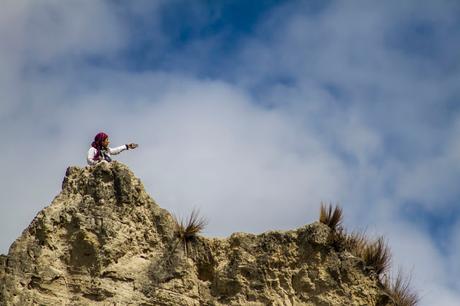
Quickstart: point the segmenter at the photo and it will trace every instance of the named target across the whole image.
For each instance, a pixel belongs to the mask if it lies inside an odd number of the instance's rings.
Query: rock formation
[[[226,239],[214,239],[198,236],[185,247],[183,242],[177,238],[175,219],[146,193],[142,184],[124,164],[113,162],[85,168],[69,167],[62,185],[62,191],[49,206],[42,210],[23,233],[12,245],[7,256],[0,255],[0,305],[235,305],[390,305],[389,299],[373,270],[367,268],[362,260],[345,251],[338,251],[330,245],[331,228],[318,222],[290,231],[274,231],[256,235],[236,232]]]

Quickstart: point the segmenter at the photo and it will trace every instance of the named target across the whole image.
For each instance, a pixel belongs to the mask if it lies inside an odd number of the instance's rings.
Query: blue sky
[[[394,255],[394,265],[412,273],[413,284],[423,298],[421,305],[458,305],[460,289],[456,276],[460,271],[460,212],[458,207],[460,170],[460,100],[460,6],[457,1],[195,1],[81,1],[64,4],[58,1],[6,1],[0,13],[0,133],[4,149],[1,176],[0,250],[3,254],[40,209],[49,204],[58,192],[66,167],[70,165],[85,165],[84,157],[92,138],[100,129],[109,132],[114,145],[132,141],[140,143],[139,149],[119,156],[143,181],[148,191],[161,206],[176,214],[186,214],[197,206],[210,221],[206,235],[226,236],[235,231],[260,232],[277,229],[292,229],[317,219],[320,201],[338,203],[344,208],[347,229],[365,229],[372,235],[386,235]]]

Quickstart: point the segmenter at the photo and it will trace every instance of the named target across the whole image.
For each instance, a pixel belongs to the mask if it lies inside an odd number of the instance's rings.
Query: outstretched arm
[[[123,151],[128,149],[128,146],[126,145],[122,145],[124,146],[121,146],[113,148],[109,148],[109,150],[110,154],[115,155],[116,155],[122,152]]]
[[[109,148],[109,150],[110,154],[115,155],[120,153],[125,150],[131,149],[135,149],[138,145],[133,143],[129,143],[131,144],[128,144],[114,148]]]

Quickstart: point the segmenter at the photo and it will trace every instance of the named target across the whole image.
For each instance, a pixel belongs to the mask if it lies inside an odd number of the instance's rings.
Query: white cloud
[[[2,67],[0,74],[0,89],[1,95],[0,116],[5,117],[16,111],[21,112],[35,101],[37,93],[49,94],[49,91],[66,89],[72,84],[66,84],[66,88],[46,88],[46,92],[37,86],[41,85],[51,86],[36,76],[43,77],[42,70],[59,71],[55,73],[72,72],[79,69],[74,66],[82,64],[78,61],[87,56],[100,56],[109,57],[125,46],[127,34],[124,29],[122,21],[115,13],[108,2],[100,1],[95,2],[91,1],[65,2],[49,0],[40,2],[32,1],[5,1],[0,12],[0,63]]]
[[[414,162],[408,165],[400,175],[398,179],[398,195],[403,200],[415,201],[424,205],[428,210],[440,213],[445,209],[455,203],[459,194],[456,182],[460,174],[459,160],[460,148],[460,143],[457,138],[460,126],[457,118],[456,122],[452,123],[452,127],[448,132],[446,129],[447,140],[442,147],[438,148],[437,153],[433,155],[429,155]]]

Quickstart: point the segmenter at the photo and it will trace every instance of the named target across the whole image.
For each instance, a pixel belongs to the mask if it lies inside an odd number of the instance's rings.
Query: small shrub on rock
[[[320,221],[322,223],[327,225],[334,231],[340,228],[341,228],[343,215],[342,209],[337,205],[333,208],[332,209],[332,205],[326,205],[322,203],[321,205],[319,222]]]
[[[207,224],[207,220],[203,217],[199,216],[199,212],[197,210],[193,210],[189,218],[185,220],[180,220],[174,216],[174,219],[176,227],[176,237],[184,244],[185,251],[187,255],[187,245],[194,239],[195,239],[198,234],[203,231]]]
[[[361,255],[366,265],[373,268],[378,275],[379,275],[387,271],[390,265],[391,258],[391,254],[388,246],[382,236],[375,241],[376,242],[366,244],[361,250]]]
[[[416,293],[411,290],[409,286],[410,279],[404,277],[400,269],[395,279],[391,279],[388,275],[383,278],[382,283],[387,293],[391,298],[393,302],[396,306],[414,306],[418,304],[419,299]]]

